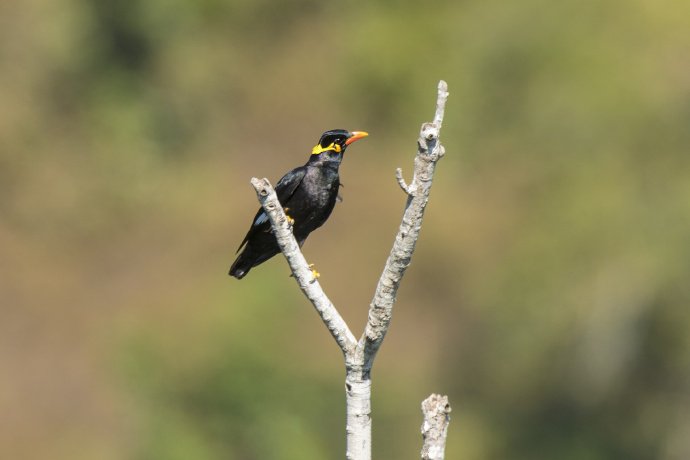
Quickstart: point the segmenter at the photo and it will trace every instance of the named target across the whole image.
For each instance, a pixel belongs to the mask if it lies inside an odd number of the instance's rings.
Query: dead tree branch
[[[448,425],[449,425],[451,408],[447,398],[449,397],[436,394],[431,394],[428,398],[423,401],[421,405],[424,419],[421,429],[423,440],[423,446],[421,452],[421,456],[422,460],[442,460],[444,459]]]
[[[414,174],[411,184],[402,188],[409,194],[404,214],[392,248],[376,289],[374,297],[370,305],[368,321],[364,333],[360,339],[357,347],[363,354],[364,373],[370,372],[373,361],[389,327],[398,288],[404,274],[410,263],[421,228],[424,212],[428,201],[435,169],[437,162],[445,153],[439,139],[448,92],[446,82],[440,81],[438,87],[438,94],[434,122],[423,124],[418,141],[418,149],[414,164]],[[400,172],[398,180],[402,187],[405,183]]]

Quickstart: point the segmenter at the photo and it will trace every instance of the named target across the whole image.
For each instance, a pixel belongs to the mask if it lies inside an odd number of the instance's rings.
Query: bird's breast
[[[306,235],[323,224],[329,217],[334,207],[339,187],[339,177],[337,171],[330,168],[318,167],[310,167],[302,182],[287,204],[289,214],[295,221],[293,232],[297,235]]]

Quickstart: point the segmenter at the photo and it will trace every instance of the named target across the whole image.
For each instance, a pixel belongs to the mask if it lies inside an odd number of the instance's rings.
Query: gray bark
[[[421,456],[422,460],[444,460],[447,429],[449,424],[451,408],[447,396],[432,394],[426,399],[421,404],[424,420],[421,429],[423,440],[423,446],[421,452]]]
[[[398,183],[407,195],[404,214],[390,254],[385,265],[369,309],[368,320],[363,335],[357,340],[314,276],[293,235],[290,226],[273,188],[267,179],[252,178],[251,182],[255,189],[260,203],[268,216],[278,243],[300,288],[313,305],[344,354],[346,370],[346,424],[347,442],[346,459],[351,460],[371,460],[371,384],[370,375],[373,362],[390,324],[397,291],[406,269],[409,265],[421,227],[425,208],[428,202],[434,171],[438,161],[445,153],[439,139],[448,92],[446,82],[439,81],[436,110],[433,122],[423,124],[419,135],[412,182],[407,186],[399,168],[396,173]]]

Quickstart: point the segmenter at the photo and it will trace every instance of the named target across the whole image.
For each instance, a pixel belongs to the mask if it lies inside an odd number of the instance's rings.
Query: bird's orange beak
[[[354,142],[358,140],[368,136],[368,133],[363,131],[353,131],[352,133],[351,131],[351,136],[345,141],[345,145],[349,145]]]

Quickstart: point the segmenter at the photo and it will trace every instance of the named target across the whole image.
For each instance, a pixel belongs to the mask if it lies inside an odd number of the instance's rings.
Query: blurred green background
[[[304,248],[308,260],[317,264],[324,287],[358,336],[405,203],[393,173],[400,165],[409,179],[420,123],[432,119],[438,79],[448,80],[450,94],[442,136],[447,152],[439,167],[417,251],[400,290],[392,327],[374,366],[374,458],[418,459],[421,400],[433,391],[449,394],[453,408],[447,459],[688,459],[690,451],[690,3],[679,0],[452,1],[430,2],[405,1],[133,0],[5,0],[0,7],[0,457],[4,459],[287,459],[336,459],[344,457],[344,371],[339,350],[291,278],[284,259],[276,257],[239,283],[225,273],[258,205],[248,181],[253,175],[277,180],[286,170],[304,163],[322,131],[337,127],[370,131],[370,137],[350,149],[341,169],[344,201]]]

